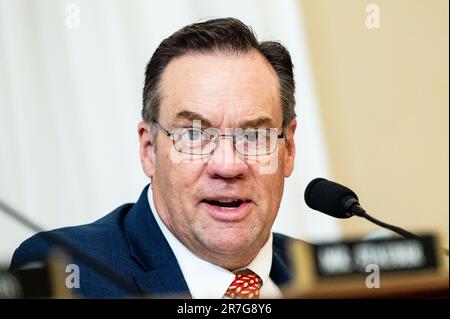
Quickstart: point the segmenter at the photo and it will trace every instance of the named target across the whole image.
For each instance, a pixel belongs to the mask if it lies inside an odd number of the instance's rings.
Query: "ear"
[[[285,131],[286,137],[284,157],[284,176],[288,178],[291,174],[294,168],[295,150],[295,144],[294,139],[295,131],[297,126],[297,122],[294,118],[290,123],[288,127]]]
[[[150,127],[145,121],[141,121],[138,126],[138,132],[140,148],[139,151],[141,163],[144,173],[151,179],[154,173],[155,163],[155,147],[154,142],[152,139]]]

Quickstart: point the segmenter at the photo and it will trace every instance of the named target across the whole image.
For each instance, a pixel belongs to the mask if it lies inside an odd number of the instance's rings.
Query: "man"
[[[138,126],[141,164],[145,173],[151,180],[150,186],[146,187],[136,204],[126,204],[92,224],[56,230],[52,232],[128,279],[143,295],[157,296],[186,295],[195,298],[254,298],[282,297],[281,288],[293,278],[287,255],[286,243],[288,238],[279,234],[272,234],[271,229],[277,215],[283,192],[284,180],[293,170],[295,150],[294,137],[296,126],[294,107],[294,82],[290,54],[281,44],[274,42],[258,42],[250,29],[237,19],[227,18],[207,21],[184,27],[162,42],[147,65],[143,98],[142,121]],[[106,276],[101,275],[89,265],[75,258],[74,263],[79,266],[81,283],[76,292],[86,297],[115,297],[126,296],[130,293]],[[45,259],[53,246],[39,234],[24,242],[15,252],[11,265],[12,270],[31,261]]]

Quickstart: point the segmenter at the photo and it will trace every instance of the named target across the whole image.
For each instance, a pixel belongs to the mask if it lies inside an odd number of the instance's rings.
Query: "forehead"
[[[251,120],[258,117],[268,117],[272,119],[274,125],[281,126],[282,116],[278,77],[268,61],[258,52],[254,51],[238,55],[221,53],[199,54],[186,54],[171,61],[162,74],[160,86],[161,103],[160,108],[160,120],[170,124],[175,122],[178,114],[185,112],[194,112],[209,120],[213,126],[231,125],[235,124],[237,119]]]

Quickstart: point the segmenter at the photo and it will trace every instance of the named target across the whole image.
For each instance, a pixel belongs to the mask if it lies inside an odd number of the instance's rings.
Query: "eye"
[[[258,133],[256,132],[251,132],[249,133],[245,133],[245,135],[244,136],[247,141],[251,141],[252,142],[257,140],[258,138]]]
[[[256,131],[247,132],[244,134],[244,138],[249,142],[257,142],[260,140],[266,139],[265,138],[266,134],[265,131],[261,131],[260,130]]]
[[[187,129],[184,131],[183,138],[188,140],[189,141],[197,141],[201,140],[202,136],[202,134],[201,130],[197,129]]]

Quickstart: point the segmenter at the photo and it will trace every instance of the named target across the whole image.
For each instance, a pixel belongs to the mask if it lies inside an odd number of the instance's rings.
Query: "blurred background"
[[[0,199],[17,208],[45,229],[89,223],[101,217],[125,202],[135,202],[148,180],[141,169],[138,155],[137,124],[140,120],[141,98],[145,66],[153,52],[162,40],[184,25],[211,18],[233,16],[252,26],[260,40],[279,40],[290,49],[295,67],[298,126],[296,135],[297,153],[295,173],[286,181],[286,189],[275,230],[299,238],[311,241],[332,240],[344,237],[362,237],[379,232],[379,228],[359,219],[339,221],[308,209],[303,201],[304,188],[311,179],[319,176],[333,179],[354,189],[368,212],[380,219],[416,232],[431,231],[440,235],[444,245],[448,248],[449,196],[449,156],[448,142],[449,83],[448,0],[276,0],[173,0],[169,1],[81,0],[0,0]],[[15,247],[34,233],[0,213],[0,264],[8,264]]]

